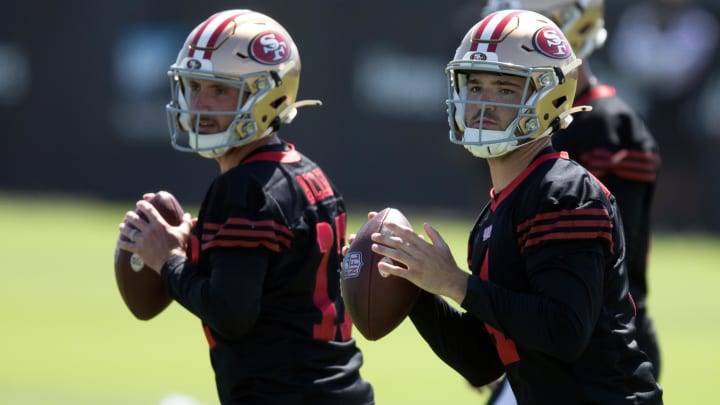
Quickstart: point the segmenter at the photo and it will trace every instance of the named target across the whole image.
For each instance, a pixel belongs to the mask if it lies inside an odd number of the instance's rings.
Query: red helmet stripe
[[[193,39],[190,44],[190,50],[188,56],[193,58],[196,48],[207,48],[201,58],[208,59],[212,56],[212,49],[216,44],[217,40],[228,25],[232,22],[239,16],[252,12],[246,9],[241,11],[234,11],[217,13],[206,20],[198,29]]]
[[[482,34],[489,23],[491,19],[489,18],[484,18],[473,35],[472,42],[470,50],[473,51],[477,51],[477,48],[479,44],[479,40],[481,39],[481,34]]]
[[[500,39],[508,24],[513,18],[523,12],[522,10],[507,10],[494,13],[484,19],[479,26],[473,37],[473,43],[471,47],[471,51],[476,51],[482,40],[487,48],[483,51],[490,52],[495,52],[497,48],[497,42],[492,42]]]
[[[189,45],[190,50],[188,56],[193,57],[194,56],[195,48],[202,34],[211,22],[218,14],[215,14],[206,20],[197,30],[194,37]]]

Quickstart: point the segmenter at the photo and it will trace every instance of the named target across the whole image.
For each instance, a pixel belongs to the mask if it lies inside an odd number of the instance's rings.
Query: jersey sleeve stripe
[[[577,218],[588,217],[591,219],[596,218],[603,218],[607,219],[609,215],[607,210],[604,208],[581,208],[583,209],[564,210],[542,213],[537,214],[536,216],[518,225],[517,229],[519,233],[523,233],[528,228],[535,226],[536,223],[554,221],[564,218],[569,218],[573,219]]]
[[[223,223],[208,223],[204,224],[201,237],[203,250],[213,247],[240,247],[249,248],[263,246],[274,252],[280,251],[282,247],[289,248],[293,235],[291,231],[285,226],[271,220],[252,221],[244,218],[229,218]]]
[[[608,241],[612,252],[613,247],[612,232],[612,224],[607,210],[599,208],[582,208],[584,209],[566,210],[539,214],[518,226],[517,230],[519,235],[518,244],[522,253],[526,249],[546,241],[586,239],[600,239]]]
[[[264,247],[273,252],[279,252],[281,249],[281,245],[272,241],[266,240],[223,240],[215,239],[202,244],[202,248],[205,250],[216,247],[231,248],[237,247],[246,248]]]
[[[288,227],[271,220],[262,220],[254,221],[243,218],[229,218],[223,223],[207,223],[204,225],[204,229],[216,231],[224,227],[258,229],[256,228],[266,229],[270,229],[279,234],[283,234],[291,238],[292,234]]]
[[[600,239],[604,239],[612,245],[612,238],[610,232],[597,231],[591,232],[592,231],[583,232],[575,230],[571,232],[557,233],[551,233],[527,239],[521,247],[521,254],[525,249],[546,241],[568,240],[587,239],[585,240]]]
[[[553,231],[556,228],[593,228],[604,227],[608,225],[609,221],[600,219],[566,219],[562,220],[558,220],[549,224],[537,224],[528,229],[528,233],[549,232]]]

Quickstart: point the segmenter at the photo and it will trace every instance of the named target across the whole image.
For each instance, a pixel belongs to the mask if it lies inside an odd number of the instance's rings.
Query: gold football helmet
[[[492,13],[473,26],[463,38],[453,60],[446,67],[449,96],[447,102],[451,142],[464,145],[475,157],[492,158],[501,156],[528,143],[551,135],[559,129],[567,127],[572,120],[571,112],[590,109],[583,107],[573,108],[577,79],[577,68],[581,62],[574,54],[570,45],[559,28],[550,19],[534,12],[523,10],[506,10]],[[516,76],[524,78],[521,101],[517,104],[507,104],[468,98],[468,76],[474,73],[487,73]],[[517,113],[513,121],[503,130],[484,129],[482,124],[475,128],[466,124],[465,109],[471,105],[480,106],[479,122],[491,114],[485,112],[498,108],[514,107]]]
[[[172,144],[178,150],[196,152],[205,157],[214,158],[226,153],[230,148],[247,144],[272,134],[283,124],[291,122],[297,113],[296,107],[309,104],[318,105],[319,101],[296,102],[301,65],[298,49],[287,31],[277,22],[268,16],[250,10],[238,9],[216,13],[200,24],[189,34],[177,57],[176,62],[170,66],[168,73],[171,83],[171,100],[166,107]],[[195,79],[214,80],[240,89],[236,110],[228,111],[202,111],[190,109],[189,101],[190,81]],[[200,133],[199,128],[201,115],[230,115],[234,117],[232,122],[224,131],[212,134]]]
[[[578,58],[587,58],[594,50],[602,47],[607,37],[607,33],[604,27],[604,0],[599,0],[489,0],[484,10],[484,15],[506,9],[524,9],[537,12],[550,18],[564,33]]]

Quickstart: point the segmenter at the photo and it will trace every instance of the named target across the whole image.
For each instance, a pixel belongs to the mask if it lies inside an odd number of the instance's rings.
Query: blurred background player
[[[720,54],[720,25],[715,15],[699,2],[695,0],[644,0],[628,3],[621,11],[607,47],[609,60],[615,70],[629,77],[622,89],[630,94],[634,93],[638,105],[644,109],[650,127],[662,146],[682,148],[698,140],[691,136],[677,136],[693,127],[693,122],[696,118],[698,91],[709,84],[708,79],[715,68]],[[659,49],[672,50],[672,60],[667,63],[658,63]]]
[[[649,127],[663,150],[663,182],[662,190],[683,190],[685,211],[702,212],[702,226],[709,231],[720,232],[720,212],[717,208],[717,202],[720,197],[720,183],[717,179],[718,165],[717,114],[706,114],[718,103],[716,81],[720,56],[720,26],[718,2],[690,0],[645,0],[625,3],[606,46],[608,61],[622,83],[622,91],[645,116]],[[671,50],[672,57],[667,62],[659,63],[660,49]],[[688,176],[699,179],[697,186],[687,181]],[[712,125],[704,125],[709,119]]]
[[[117,242],[120,248],[138,253],[147,264],[161,275],[170,296],[201,319],[208,343],[221,404],[374,404],[372,387],[358,373],[364,360],[351,335],[351,323],[341,300],[339,282],[340,251],[346,233],[346,214],[343,199],[321,168],[277,135],[280,127],[295,118],[297,107],[320,102],[296,102],[300,72],[299,52],[288,32],[271,17],[248,10],[228,10],[211,15],[190,33],[170,71],[172,98],[166,109],[173,147],[217,160],[221,174],[211,182],[195,224],[187,217],[182,226],[170,227],[146,201],[139,201],[137,207],[149,218],[146,222],[130,211],[120,233],[130,237],[130,223],[139,229],[131,242]]]
[[[647,311],[647,261],[650,243],[651,215],[653,198],[660,160],[656,141],[641,118],[618,96],[615,88],[601,82],[593,73],[588,59],[595,50],[603,46],[607,36],[604,24],[604,0],[571,1],[567,0],[489,0],[484,14],[506,9],[527,9],[547,16],[562,29],[577,55],[583,62],[578,71],[578,81],[575,105],[591,105],[592,111],[574,115],[573,124],[554,135],[553,142],[556,149],[567,151],[571,158],[579,162],[608,187],[615,197],[620,208],[626,241],[626,261],[631,293],[636,305],[636,338],[641,349],[647,353],[654,365],[655,377],[659,378],[661,358],[655,330]],[[505,396],[500,386],[489,402],[495,404],[514,403],[502,401]]]
[[[451,141],[467,148],[473,155],[487,160],[492,182],[491,198],[472,228],[469,239],[468,262],[472,275],[458,267],[447,244],[434,228],[424,223],[425,238],[407,227],[384,223],[393,234],[373,233],[373,250],[406,266],[402,267],[385,260],[379,264],[379,271],[410,280],[423,290],[410,315],[413,324],[437,355],[477,387],[490,383],[505,373],[520,404],[662,404],[662,392],[653,375],[653,366],[634,340],[634,308],[625,272],[623,227],[613,195],[585,168],[553,148],[550,136],[571,123],[573,113],[588,107],[573,107],[577,83],[577,59],[560,29],[549,19],[532,11],[506,10],[489,14],[468,31],[446,69],[449,79],[448,115]],[[453,299],[465,312],[449,304],[442,296]]]

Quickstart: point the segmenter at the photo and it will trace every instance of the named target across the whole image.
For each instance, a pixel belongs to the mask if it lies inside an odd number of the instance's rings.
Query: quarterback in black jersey
[[[530,11],[512,9],[496,12],[482,19],[468,31],[446,69],[449,80],[448,115],[451,141],[465,146],[473,155],[487,160],[493,186],[488,203],[473,226],[469,239],[468,263],[470,274],[458,267],[441,235],[427,223],[423,225],[427,238],[397,224],[385,224],[394,235],[373,234],[373,250],[403,264],[404,268],[385,260],[378,265],[381,273],[406,278],[424,290],[410,315],[412,322],[436,354],[475,386],[491,383],[505,373],[520,404],[662,404],[662,390],[654,378],[652,365],[633,337],[635,308],[628,288],[623,227],[613,194],[586,169],[552,147],[550,135],[570,124],[573,113],[588,107],[573,106],[579,61],[561,30],[550,19]],[[443,296],[454,300],[464,311],[449,304]]]
[[[343,199],[321,168],[277,135],[278,127],[293,120],[299,106],[318,102],[296,102],[300,70],[299,52],[287,31],[272,18],[249,10],[228,10],[214,14],[192,30],[169,72],[173,97],[167,108],[173,147],[217,160],[221,173],[210,185],[195,222],[188,215],[180,227],[170,227],[146,200],[138,202],[138,208],[149,218],[147,223],[130,211],[126,221],[139,229],[132,242],[122,242],[121,248],[138,253],[147,264],[161,275],[170,296],[202,321],[221,404],[374,404],[373,387],[359,375],[363,357],[351,335],[352,324],[341,299],[339,277],[340,255],[346,232],[346,214]]]

